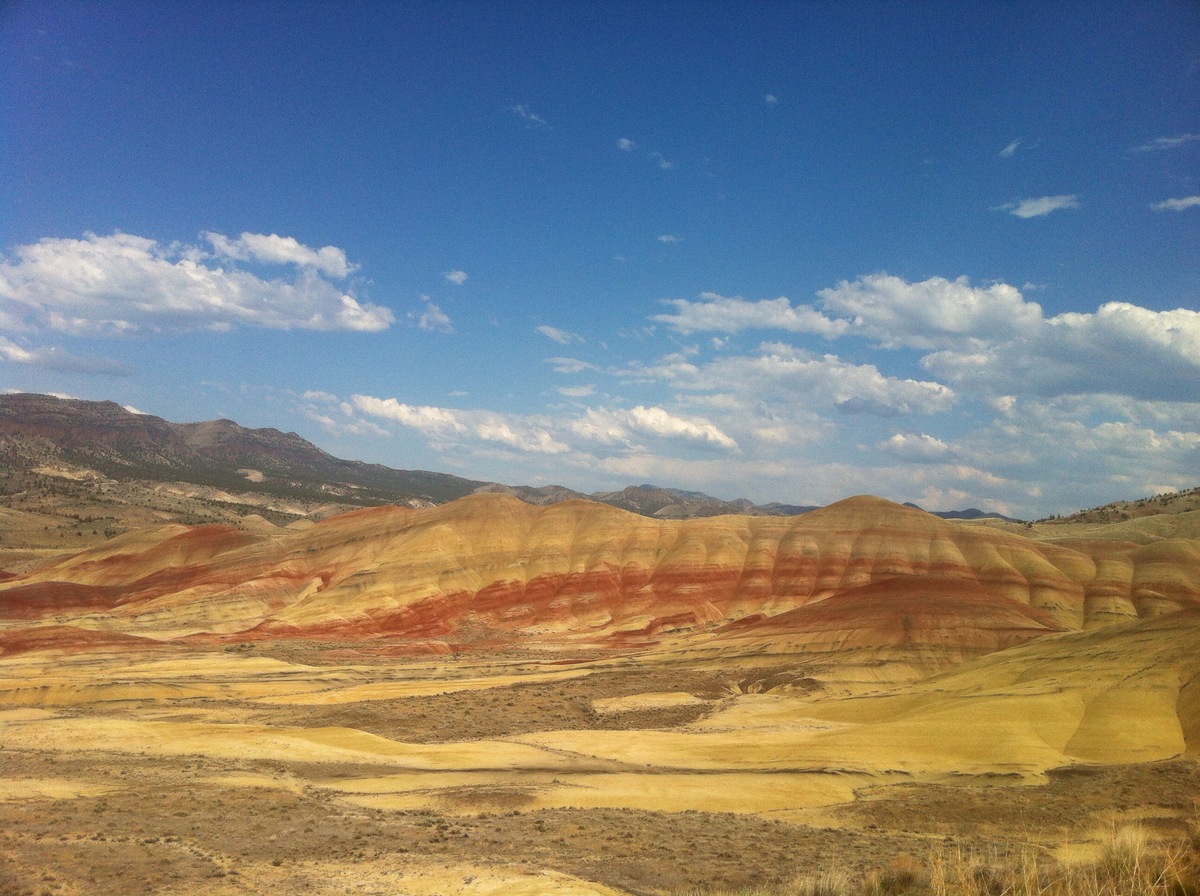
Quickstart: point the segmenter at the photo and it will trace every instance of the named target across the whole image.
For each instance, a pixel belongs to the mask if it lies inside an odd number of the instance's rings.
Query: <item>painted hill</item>
[[[877,498],[859,496],[799,517],[721,517],[680,521],[648,519],[593,502],[570,501],[539,508],[502,495],[477,495],[430,509],[381,507],[344,514],[301,529],[259,535],[228,527],[171,525],[143,530],[0,585],[0,619],[9,624],[55,624],[164,639],[187,637],[375,639],[416,649],[448,649],[513,641],[642,647],[687,636],[737,651],[858,650],[919,657],[926,666],[951,663],[1049,633],[1086,629],[1200,606],[1200,543],[1171,538],[1145,545],[1089,542],[1070,549],[987,527],[954,523]]]

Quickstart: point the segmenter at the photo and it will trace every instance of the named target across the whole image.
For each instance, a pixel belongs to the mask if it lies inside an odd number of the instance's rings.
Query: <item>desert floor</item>
[[[575,653],[493,653],[414,658],[377,655],[356,645],[277,642],[258,645],[165,645],[159,649],[34,650],[0,657],[0,893],[153,894],[674,894],[777,885],[836,867],[854,875],[916,863],[946,847],[996,855],[1027,843],[1059,856],[1086,855],[1113,826],[1135,821],[1156,838],[1185,841],[1197,816],[1200,766],[1185,758],[1056,768],[1054,706],[1033,726],[1039,742],[971,747],[979,760],[965,763],[963,743],[918,724],[897,741],[878,738],[878,700],[907,701],[903,718],[938,718],[940,710],[919,711],[917,690],[831,678],[766,657],[730,662],[702,651],[638,657]],[[970,711],[985,715],[995,693]],[[1007,763],[1009,753],[1034,760]]]

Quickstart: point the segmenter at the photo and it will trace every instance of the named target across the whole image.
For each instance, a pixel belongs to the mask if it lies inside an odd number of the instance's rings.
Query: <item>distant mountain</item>
[[[88,469],[117,480],[180,481],[229,490],[285,495],[292,498],[333,499],[356,505],[399,503],[420,506],[443,503],[473,492],[485,483],[442,473],[394,470],[385,466],[338,459],[295,434],[268,428],[248,429],[228,420],[178,424],[151,415],[134,413],[115,403],[66,399],[34,394],[0,395],[0,468],[27,472],[58,463]]]
[[[986,512],[974,507],[965,510],[955,511],[924,511],[943,519],[962,520],[983,520],[988,519],[1009,522],[1023,522],[1023,521],[994,512]],[[904,506],[922,509],[916,503],[906,502]]]
[[[722,515],[755,513],[757,509],[750,501],[727,502],[702,493],[661,487],[647,484],[631,486],[620,491],[592,494],[592,499],[645,516],[663,519],[679,519]]]

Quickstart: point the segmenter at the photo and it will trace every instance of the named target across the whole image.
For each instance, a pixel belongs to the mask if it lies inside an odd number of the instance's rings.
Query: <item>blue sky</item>
[[[824,503],[864,491],[941,510],[973,505],[1031,518],[1200,483],[1200,7],[1193,3],[70,3],[11,1],[0,7],[0,389],[108,399],[179,422],[223,417],[297,432],[339,456],[520,484],[560,483],[586,492],[648,482],[761,501]]]

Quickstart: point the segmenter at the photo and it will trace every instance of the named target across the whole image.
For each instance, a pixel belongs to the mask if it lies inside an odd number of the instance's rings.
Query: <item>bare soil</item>
[[[78,792],[52,797],[35,793],[0,801],[0,894],[313,893],[295,868],[330,867],[395,875],[395,886],[360,891],[403,895],[405,875],[432,862],[453,866],[502,865],[531,872],[550,869],[633,894],[673,894],[777,885],[833,866],[855,875],[896,866],[948,842],[978,851],[1007,848],[1014,841],[1059,844],[1118,817],[1134,815],[1165,836],[1186,837],[1200,791],[1200,765],[1186,761],[1059,770],[1039,787],[990,776],[938,784],[902,784],[863,790],[854,801],[809,816],[601,809],[531,809],[532,798],[518,786],[447,788],[438,809],[365,809],[317,782],[388,774],[388,766],[342,763],[106,753],[68,753],[0,748],[0,768],[8,784],[54,780]],[[771,668],[743,671],[628,665],[577,679],[454,692],[428,697],[300,707],[229,703],[229,718],[271,725],[310,727],[345,726],[408,742],[453,742],[564,728],[666,728],[689,723],[707,712],[705,705],[598,715],[590,701],[650,692],[688,692],[715,702],[735,686],[791,681],[798,670]],[[161,703],[60,708],[55,711],[86,717],[162,710]],[[171,702],[177,718],[186,717],[187,700]],[[257,779],[273,782],[269,787],[243,783]]]

